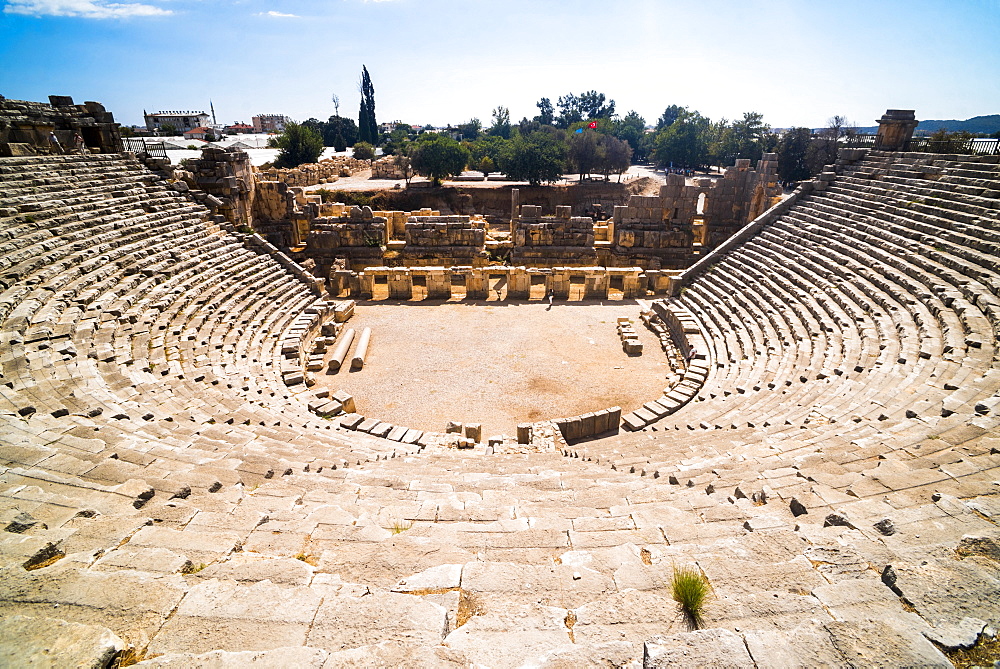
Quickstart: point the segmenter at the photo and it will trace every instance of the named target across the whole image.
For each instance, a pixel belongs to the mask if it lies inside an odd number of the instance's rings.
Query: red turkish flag
[[[588,127],[592,129],[596,129],[598,124],[597,123],[596,121],[592,121],[589,125]]]

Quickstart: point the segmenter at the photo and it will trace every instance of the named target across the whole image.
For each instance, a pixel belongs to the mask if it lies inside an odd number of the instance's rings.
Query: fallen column
[[[344,333],[343,337],[334,352],[333,357],[329,363],[329,372],[336,372],[340,369],[347,355],[355,336],[355,329],[347,329]]]
[[[351,369],[356,370],[362,369],[364,364],[371,336],[371,328],[367,327],[363,329],[363,330],[355,350],[355,354],[352,360]]]

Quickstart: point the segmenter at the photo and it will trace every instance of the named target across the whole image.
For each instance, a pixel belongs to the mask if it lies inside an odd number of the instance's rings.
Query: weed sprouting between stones
[[[671,583],[672,598],[679,603],[692,628],[697,629],[701,627],[704,621],[704,607],[711,593],[709,583],[699,569],[692,567],[674,567]]]
[[[394,535],[399,534],[411,528],[413,524],[408,522],[402,521],[394,521],[392,525],[388,530]]]

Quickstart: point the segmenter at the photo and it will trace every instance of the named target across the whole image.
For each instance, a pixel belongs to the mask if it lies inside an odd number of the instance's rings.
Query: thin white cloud
[[[146,4],[108,2],[104,0],[9,0],[3,9],[3,13],[30,16],[59,16],[98,19],[112,19],[171,15],[172,11]]]
[[[256,15],[265,17],[284,18],[300,18],[298,15],[270,10],[271,11],[257,13]]]

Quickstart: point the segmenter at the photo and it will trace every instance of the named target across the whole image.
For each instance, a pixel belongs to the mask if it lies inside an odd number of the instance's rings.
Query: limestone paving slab
[[[440,643],[448,632],[447,612],[444,607],[416,596],[394,593],[374,592],[367,596],[361,597],[345,596],[324,598],[315,615],[308,633],[307,645],[332,650],[341,650],[386,641],[403,641],[409,644],[435,645]]]
[[[0,570],[0,617],[18,614],[46,617],[58,610],[59,617],[70,622],[107,627],[127,642],[143,647],[162,625],[183,597],[187,587],[180,575],[161,575],[132,571],[100,572],[84,571],[69,565],[57,564],[43,569],[27,572],[19,568]]]
[[[446,647],[460,652],[471,662],[485,666],[510,667],[534,665],[551,651],[564,647],[571,639],[567,619],[568,611],[561,608],[533,604],[488,611],[482,615],[474,615],[465,624],[448,634],[443,643]]]
[[[682,632],[671,635],[657,635],[647,640],[644,645],[643,668],[655,668],[679,666],[692,666],[755,667],[754,662],[747,649],[742,636],[726,629],[705,629],[688,632]]]
[[[12,667],[19,666],[69,666],[90,669],[100,669],[109,665],[119,652],[125,649],[126,643],[109,629],[102,626],[88,625],[52,618],[27,616],[16,614],[0,618],[0,665]]]
[[[149,644],[149,653],[204,653],[213,650],[239,651],[246,650],[269,650],[290,645],[305,646],[309,628],[322,599],[320,594],[307,587],[283,587],[266,580],[245,585],[234,581],[213,579],[196,585],[188,591],[177,610]]]
[[[325,666],[329,654],[325,650],[303,647],[285,647],[267,651],[245,651],[229,652],[219,650],[201,654],[187,653],[169,653],[137,663],[133,666],[159,669],[176,668],[205,669],[237,669],[243,667],[252,667],[256,669],[280,669],[291,666],[307,669],[320,669]]]

